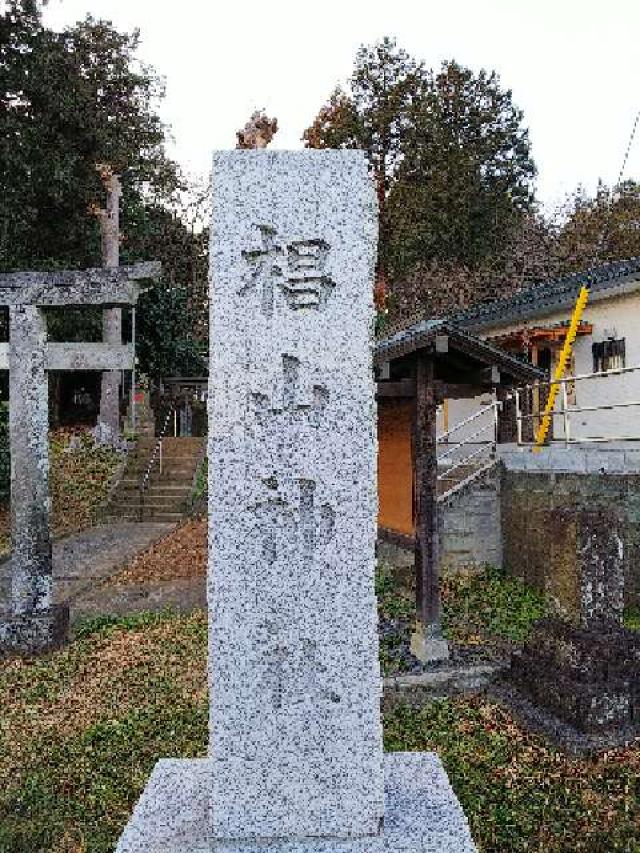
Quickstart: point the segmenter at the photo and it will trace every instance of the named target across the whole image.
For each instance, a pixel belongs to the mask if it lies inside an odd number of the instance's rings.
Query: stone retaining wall
[[[613,513],[619,522],[624,547],[625,603],[627,607],[640,607],[640,451],[622,447],[585,449],[552,447],[535,454],[528,451],[503,451],[501,486],[501,519],[503,550],[503,564],[508,573],[522,578],[529,584],[545,592],[555,604],[559,614],[570,618],[577,612],[580,596],[576,554],[576,519],[580,513],[589,512],[609,517]]]

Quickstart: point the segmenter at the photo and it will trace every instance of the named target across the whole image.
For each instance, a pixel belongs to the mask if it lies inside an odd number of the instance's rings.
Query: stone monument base
[[[423,630],[419,627],[411,634],[410,650],[414,657],[423,663],[436,663],[448,660],[450,656],[448,641],[442,637],[432,637],[426,636]]]
[[[37,654],[55,649],[63,645],[68,640],[69,620],[69,609],[67,605],[57,604],[46,609],[25,614],[15,614],[8,612],[0,612],[0,657],[13,653],[27,655]]]
[[[158,762],[116,849],[116,853],[474,853],[475,849],[466,819],[439,759],[434,753],[390,753],[385,755],[385,814],[383,830],[379,836],[353,839],[314,838],[241,840],[228,842],[215,841],[210,835],[208,814],[214,763],[208,759],[166,759]]]
[[[529,640],[520,654],[514,656],[511,668],[511,678],[522,691],[536,703],[579,731],[585,733],[601,733],[634,725],[640,713],[640,636],[635,632],[612,624],[579,628],[556,618],[547,618],[537,623]]]

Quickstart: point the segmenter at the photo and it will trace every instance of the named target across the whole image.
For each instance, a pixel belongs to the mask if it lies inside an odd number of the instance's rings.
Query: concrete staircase
[[[141,492],[141,483],[157,444],[157,439],[150,436],[140,436],[135,450],[130,456],[122,478],[111,497],[105,513],[105,520],[151,521],[160,522],[180,522],[188,509],[198,467],[203,457],[205,438],[162,438],[162,467],[160,467],[160,454],[156,452],[146,489]]]

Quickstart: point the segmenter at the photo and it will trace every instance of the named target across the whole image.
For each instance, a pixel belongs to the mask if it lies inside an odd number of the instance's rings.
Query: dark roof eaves
[[[377,343],[374,350],[374,363],[378,365],[412,353],[432,342],[438,334],[446,334],[453,340],[465,345],[467,349],[476,353],[479,359],[483,356],[489,361],[493,360],[507,373],[515,378],[534,379],[547,377],[545,372],[528,363],[523,361],[488,342],[480,339],[466,330],[460,328],[447,320],[431,320],[420,322]],[[493,359],[488,358],[492,354]]]
[[[516,294],[510,298],[496,301],[474,309],[469,309],[449,318],[456,325],[476,331],[513,322],[522,321],[545,316],[574,305],[580,286],[585,285],[589,287],[591,302],[626,294],[640,289],[640,257],[626,263],[634,269],[623,275],[612,275],[608,278],[593,279],[593,273],[586,273],[569,277],[543,286],[538,286]],[[538,297],[535,303],[530,300]]]

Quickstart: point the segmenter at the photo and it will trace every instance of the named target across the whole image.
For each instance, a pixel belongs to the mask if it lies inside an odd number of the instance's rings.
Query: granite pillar
[[[0,653],[10,651],[36,652],[55,647],[65,640],[68,626],[68,608],[52,605],[52,554],[49,525],[50,500],[48,489],[48,389],[46,369],[46,331],[44,315],[35,305],[15,305],[10,307],[10,349],[9,353],[10,385],[9,420],[11,455],[11,517],[12,527],[11,584],[9,611],[0,617]]]
[[[209,447],[209,625],[210,740],[207,759],[159,762],[118,845],[118,853],[215,851],[225,853],[370,853],[474,850],[468,828],[438,759],[430,754],[383,756],[379,702],[381,695],[374,586],[377,499],[374,383],[372,367],[373,289],[377,227],[375,196],[361,151],[235,151],[214,155],[211,241]]]

